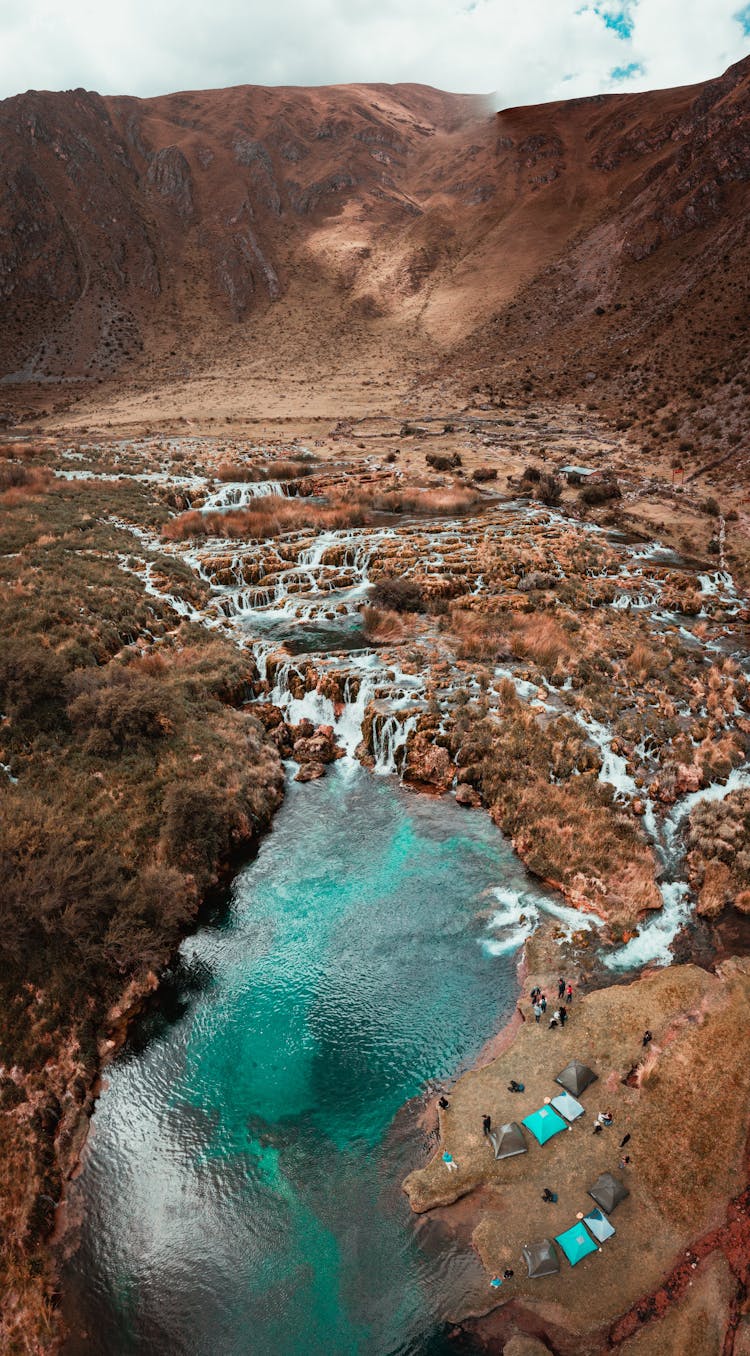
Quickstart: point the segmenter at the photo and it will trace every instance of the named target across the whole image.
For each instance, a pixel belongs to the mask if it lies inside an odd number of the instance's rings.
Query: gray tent
[[[529,1278],[537,1278],[560,1272],[560,1268],[556,1251],[551,1241],[545,1238],[538,1242],[524,1245],[522,1252],[527,1266]]]
[[[588,1193],[605,1212],[609,1213],[629,1195],[629,1190],[615,1177],[609,1172],[604,1172],[599,1177]]]
[[[502,1124],[499,1130],[493,1131],[489,1135],[496,1159],[503,1159],[528,1152],[521,1126],[514,1122]]]
[[[586,1065],[574,1058],[554,1080],[573,1096],[577,1097],[592,1083],[597,1080],[597,1075]]]

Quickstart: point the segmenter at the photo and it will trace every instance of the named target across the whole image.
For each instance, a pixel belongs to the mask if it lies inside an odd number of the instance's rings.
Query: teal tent
[[[585,1109],[579,1101],[566,1091],[551,1099],[551,1104],[566,1120],[570,1122],[574,1121],[584,1114]]]
[[[602,1242],[612,1237],[616,1231],[602,1210],[596,1208],[584,1216],[584,1221],[587,1227],[597,1241]]]
[[[556,1241],[562,1249],[570,1264],[574,1266],[587,1255],[597,1250],[597,1246],[580,1221],[571,1228],[556,1237]]]
[[[522,1122],[532,1133],[540,1144],[544,1144],[555,1135],[567,1128],[566,1123],[550,1106],[545,1106],[523,1118]]]

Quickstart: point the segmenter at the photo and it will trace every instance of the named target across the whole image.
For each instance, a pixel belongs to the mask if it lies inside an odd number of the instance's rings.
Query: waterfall
[[[208,495],[200,507],[201,511],[210,511],[247,506],[253,499],[271,496],[289,497],[289,485],[284,482],[270,480],[268,481],[234,482],[223,484],[219,489]]]
[[[400,770],[409,736],[417,727],[418,713],[412,713],[402,719],[396,714],[375,717],[372,728],[372,742],[375,761],[373,771],[378,775],[391,775]]]
[[[277,669],[269,699],[283,711],[286,721],[294,726],[304,719],[310,720],[314,726],[329,725],[333,727],[336,742],[343,748],[350,759],[354,758],[356,750],[362,738],[362,726],[367,706],[374,696],[374,680],[370,673],[364,672],[361,676],[356,697],[349,699],[350,679],[344,685],[344,700],[338,713],[332,699],[316,688],[304,693],[302,697],[295,697],[290,688],[290,678],[293,674],[300,678],[304,677],[290,660]]]

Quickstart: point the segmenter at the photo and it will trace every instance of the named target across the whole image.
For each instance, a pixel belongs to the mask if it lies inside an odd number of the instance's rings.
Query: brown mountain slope
[[[173,391],[161,411],[176,412],[188,383],[206,379],[203,398],[230,412],[252,391],[253,409],[278,413],[300,397],[322,411],[388,404],[381,386],[433,373],[465,394],[477,381],[503,393],[574,397],[615,409],[675,444],[690,443],[705,457],[736,447],[747,384],[747,184],[750,171],[749,59],[706,85],[644,94],[600,97],[490,114],[480,100],[415,86],[349,86],[313,90],[242,88],[139,99],[31,92],[0,104],[0,367],[3,405],[57,408],[83,395],[82,414],[107,407],[117,423],[120,391]],[[321,393],[332,375],[343,375],[327,406]]]

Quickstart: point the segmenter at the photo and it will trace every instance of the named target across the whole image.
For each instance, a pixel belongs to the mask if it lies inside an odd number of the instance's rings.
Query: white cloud
[[[416,81],[465,92],[496,91],[499,107],[619,89],[638,89],[692,82],[714,76],[750,51],[750,37],[737,15],[743,0],[376,0],[277,0],[264,6],[244,0],[137,0],[3,0],[0,9],[0,97],[29,88],[71,88],[81,85],[108,93],[156,94],[172,90],[241,84],[310,84],[375,81]],[[633,75],[618,79],[611,72],[633,70]]]

